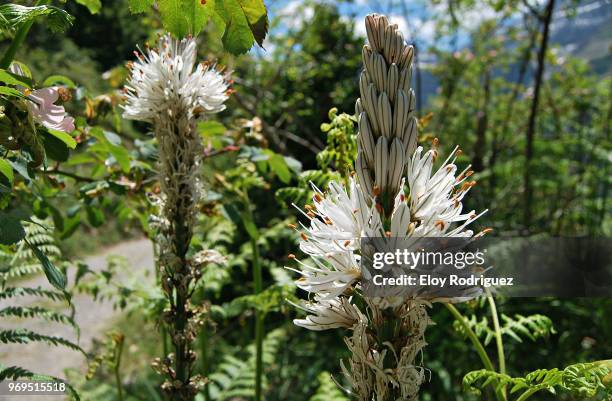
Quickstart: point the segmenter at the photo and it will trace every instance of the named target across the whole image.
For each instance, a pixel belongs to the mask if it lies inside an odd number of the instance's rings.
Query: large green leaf
[[[10,31],[18,28],[24,24],[32,21],[40,17],[47,17],[45,25],[53,31],[63,31],[72,25],[74,18],[65,11],[57,7],[45,5],[30,7],[14,4],[4,4],[0,6],[0,30]]]
[[[19,219],[9,214],[4,213],[0,213],[0,244],[9,245],[16,243],[25,238],[26,233]]]
[[[58,83],[64,85],[65,85],[69,88],[76,88],[76,84],[69,78],[65,76],[61,75],[51,75],[44,80],[43,85],[44,87],[53,86]]]
[[[222,39],[225,49],[234,54],[239,54],[246,53],[252,47],[255,40],[246,16],[238,0],[225,0],[216,2],[216,11],[221,17],[225,23],[225,30]]]
[[[0,69],[0,82],[2,82],[10,85],[21,86],[28,88],[30,88],[30,84],[22,77],[5,70]]]
[[[268,161],[272,170],[276,173],[279,178],[283,183],[288,184],[291,180],[291,172],[288,167],[284,157],[278,154],[274,154],[270,156],[269,161]]]
[[[212,5],[207,2],[199,0],[158,0],[158,7],[164,27],[171,33],[180,38],[184,37],[190,34],[197,35],[202,29],[212,14]],[[135,7],[140,10],[143,5],[143,1],[137,1]]]
[[[263,1],[261,0],[237,0],[245,15],[255,40],[260,46],[263,46],[263,42],[268,32],[268,23],[267,10]]]
[[[0,173],[6,177],[11,185],[12,185],[14,178],[14,174],[13,169],[10,163],[4,159],[0,159]]]
[[[4,86],[0,86],[0,95],[10,96],[12,97],[25,98],[25,97],[19,90],[9,87]]]
[[[69,159],[69,148],[65,141],[59,138],[51,133],[47,131],[47,134],[43,135],[43,144],[45,149],[45,153],[48,158],[57,161],[63,162]]]
[[[102,5],[100,0],[74,0],[78,3],[84,6],[89,10],[91,14],[97,14],[100,10]]]
[[[226,50],[234,54],[241,54],[247,52],[255,42],[262,46],[268,30],[268,22],[267,11],[263,0],[157,0],[157,7],[165,29],[177,37],[181,38],[190,34],[195,36],[202,30],[209,20],[212,20],[217,29],[222,35],[222,40]],[[154,0],[128,0],[131,13],[141,13],[151,8]]]
[[[49,129],[48,132],[55,137],[63,142],[67,147],[71,149],[75,149],[77,144],[76,140],[73,137],[66,133],[62,131],[60,131]]]

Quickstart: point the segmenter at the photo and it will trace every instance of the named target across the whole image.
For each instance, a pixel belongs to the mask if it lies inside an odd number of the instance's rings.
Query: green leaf
[[[225,126],[219,122],[215,121],[203,121],[198,124],[198,131],[205,137],[216,136],[224,134],[226,130]]]
[[[200,33],[206,24],[210,19],[214,12],[214,0],[192,0],[192,23],[191,21],[192,29],[192,35],[196,36]]]
[[[17,366],[7,366],[0,364],[0,381],[7,379],[16,380],[22,378],[27,378],[34,381],[50,381],[56,383],[64,383],[70,394],[75,401],[80,401],[79,395],[74,388],[68,383],[63,380],[56,377],[44,375],[37,374],[21,367]]]
[[[76,140],[71,136],[69,134],[62,131],[48,129],[48,132],[55,137],[63,142],[67,147],[71,149],[75,149],[77,144]]]
[[[69,156],[69,150],[68,145],[64,141],[53,134],[51,132],[47,131],[48,134],[43,135],[43,143],[45,151],[47,157],[53,160],[63,162],[68,160]]]
[[[51,284],[56,288],[60,290],[65,289],[67,283],[66,276],[60,271],[56,268],[46,255],[35,246],[27,242],[28,245],[34,254],[41,263],[44,272],[50,284]]]
[[[223,20],[225,24],[225,31],[222,38],[223,45],[227,51],[236,55],[245,53],[252,47],[255,40],[247,19],[238,0],[223,0],[223,2],[217,2],[216,10]]]
[[[100,144],[113,156],[121,168],[124,173],[129,172],[131,166],[129,152],[121,143],[121,138],[116,134],[112,132],[103,130],[97,127],[90,129],[90,134],[99,140]]]
[[[288,184],[291,180],[291,173],[283,156],[276,154],[272,154],[269,160],[269,163],[272,170],[277,174],[279,178],[283,183]]]
[[[0,95],[13,96],[11,97],[25,98],[25,96],[18,90],[13,88],[2,86],[0,86]]]
[[[135,14],[146,12],[153,4],[153,0],[128,0],[128,3],[130,11]]]
[[[44,80],[43,85],[45,87],[53,86],[58,83],[64,85],[69,88],[76,88],[76,84],[69,78],[65,76],[61,75],[51,75]]]
[[[238,0],[239,3],[246,18],[255,40],[260,46],[263,46],[263,42],[268,32],[268,19],[266,7],[263,0]]]
[[[119,165],[124,173],[128,173],[130,170],[130,158],[128,150],[122,146],[120,146],[109,144],[109,150],[110,152],[116,160]]]
[[[15,4],[5,4],[0,6],[0,30],[9,31],[15,30],[24,24],[32,21],[40,17],[47,17],[45,25],[55,32],[61,32],[72,25],[74,18],[65,11],[57,7],[47,5],[43,5],[32,7],[28,7]]]
[[[179,38],[183,38],[189,34],[196,35],[201,31],[211,14],[212,6],[204,4],[199,0],[158,0],[158,7],[164,28]]]
[[[10,245],[18,242],[25,238],[26,233],[19,219],[11,215],[4,213],[0,213],[0,244],[6,245]]]
[[[26,159],[22,157],[19,157],[14,160],[8,160],[12,167],[14,171],[15,171],[21,175],[28,183],[32,180],[31,176],[30,176],[27,164],[28,163]]]
[[[104,214],[100,208],[91,206],[87,206],[86,208],[86,212],[89,223],[94,227],[99,227],[103,224],[104,224],[105,219]]]
[[[247,232],[252,239],[257,239],[259,238],[259,234],[258,230],[256,226],[252,220],[243,218],[243,224]]]
[[[28,88],[31,88],[30,84],[25,81],[21,76],[17,75],[5,70],[0,69],[0,82],[3,82],[10,85],[21,86]]]
[[[74,0],[78,3],[84,6],[88,9],[91,14],[97,14],[100,10],[102,5],[100,0]]]
[[[0,173],[6,177],[11,185],[13,184],[14,178],[13,168],[9,162],[3,159],[0,159]]]

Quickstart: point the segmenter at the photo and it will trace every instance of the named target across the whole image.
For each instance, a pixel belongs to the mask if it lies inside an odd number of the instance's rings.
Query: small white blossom
[[[298,326],[306,328],[310,330],[319,331],[335,328],[350,328],[359,322],[366,319],[364,315],[350,302],[350,298],[341,298],[327,299],[317,296],[314,302],[305,302],[299,305],[294,305],[310,314],[305,319],[294,319],[294,323]]]
[[[139,54],[136,62],[129,64],[131,71],[130,79],[126,87],[126,104],[124,108],[124,118],[152,122],[161,115],[174,111],[182,111],[187,113],[187,118],[199,118],[206,113],[216,113],[225,109],[224,103],[228,97],[228,84],[224,77],[212,66],[201,64],[195,66],[196,52],[196,44],[194,38],[189,38],[179,41],[167,35],[160,37],[157,48],[148,50],[146,54]]]

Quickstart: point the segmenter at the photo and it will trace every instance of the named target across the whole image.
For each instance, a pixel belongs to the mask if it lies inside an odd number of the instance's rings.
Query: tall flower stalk
[[[197,206],[200,196],[199,167],[204,150],[196,126],[198,121],[225,108],[224,103],[228,96],[228,82],[212,65],[196,64],[196,43],[192,37],[179,41],[167,35],[160,38],[157,47],[137,56],[138,60],[130,64],[130,78],[125,88],[126,98],[123,117],[147,122],[152,125],[159,149],[158,164],[160,196],[154,199],[158,211],[152,218],[152,224],[156,230],[155,243],[157,250],[161,284],[170,306],[164,313],[162,320],[170,336],[174,352],[165,358],[154,363],[154,367],[168,378],[162,386],[172,400],[192,400],[203,382],[202,378],[191,375],[196,353],[191,349],[199,326],[202,322],[202,310],[190,302],[194,284],[201,275],[201,267],[219,257],[212,251],[205,251],[190,257],[189,250],[194,228]]]
[[[352,395],[360,401],[377,401],[416,400],[426,374],[420,356],[425,344],[425,331],[430,322],[427,312],[429,301],[403,298],[372,298],[363,296],[360,280],[361,237],[473,237],[474,233],[467,226],[481,216],[473,211],[463,214],[462,199],[476,183],[468,180],[471,174],[469,167],[459,173],[454,162],[460,151],[457,147],[436,170],[433,166],[438,156],[437,138],[429,151],[417,146],[417,121],[415,115],[415,96],[411,86],[412,65],[414,49],[406,44],[398,27],[380,15],[369,15],[365,20],[368,42],[362,50],[364,69],[360,77],[360,99],[355,103],[359,126],[356,177],[349,177],[348,186],[333,181],[325,192],[314,187],[313,203],[302,211],[310,223],[302,227],[300,249],[311,258],[312,264],[299,262],[297,285],[312,295],[298,307],[309,313],[305,318],[294,320],[295,324],[311,330],[342,328],[350,330],[344,340],[352,356],[341,363],[342,370],[350,382]]]

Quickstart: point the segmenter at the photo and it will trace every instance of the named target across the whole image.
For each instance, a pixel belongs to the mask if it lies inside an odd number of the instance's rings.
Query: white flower
[[[225,108],[224,103],[228,96],[228,84],[224,77],[212,66],[199,64],[194,68],[196,56],[196,44],[194,38],[187,38],[179,41],[167,35],[160,37],[157,49],[149,49],[146,54],[138,55],[138,60],[130,64],[131,74],[130,79],[126,87],[126,95],[127,101],[124,107],[124,117],[130,119],[153,122],[159,115],[179,111],[187,111],[187,119],[199,118],[206,113],[217,113]]]
[[[310,330],[319,331],[340,327],[351,328],[360,321],[366,320],[365,316],[360,312],[358,308],[351,303],[349,298],[324,299],[320,297],[316,297],[314,302],[305,302],[300,305],[293,305],[311,314],[303,319],[294,319],[294,323],[298,326],[306,328]]]
[[[354,284],[361,276],[360,261],[359,256],[349,249],[344,251],[322,255],[311,255],[311,260],[315,263],[315,267],[299,261],[301,266],[300,270],[289,268],[303,276],[295,283],[298,287],[308,292],[321,295],[321,299],[330,299],[339,296]]]
[[[412,220],[417,222],[413,235],[420,237],[434,237],[438,236],[459,237],[473,237],[473,231],[465,228],[488,211],[486,210],[477,215],[474,210],[468,213],[462,213],[462,200],[469,190],[475,185],[475,181],[467,182],[468,177],[472,174],[469,166],[456,176],[457,168],[454,163],[458,152],[458,146],[453,150],[449,156],[436,171],[432,173],[437,153],[437,149],[431,149],[422,156],[423,148],[419,146],[407,165],[407,181],[410,191],[408,206]],[[403,190],[396,199],[394,215],[404,202]],[[458,226],[453,225],[459,222],[464,222]],[[401,229],[406,224],[398,224]]]
[[[340,183],[332,181],[329,185],[327,193],[324,193],[313,184],[314,195],[313,199],[314,207],[306,206],[307,211],[302,213],[310,219],[310,227],[304,227],[305,232],[300,247],[304,252],[310,255],[323,255],[332,252],[342,252],[348,249],[359,249],[359,239],[364,236],[377,236],[382,234],[379,214],[374,206],[367,206],[371,201],[352,177],[349,180],[349,191]]]

